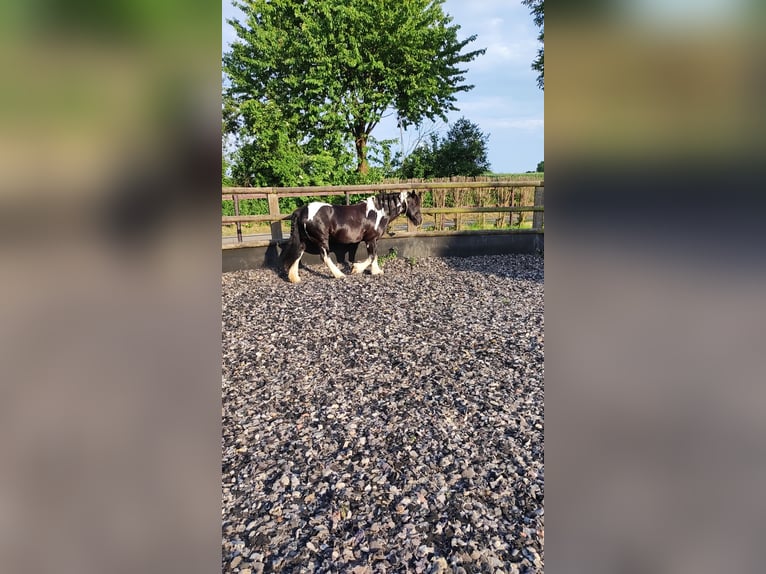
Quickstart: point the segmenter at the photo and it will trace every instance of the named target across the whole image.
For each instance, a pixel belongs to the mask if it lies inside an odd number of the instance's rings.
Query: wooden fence
[[[415,226],[407,219],[407,234],[426,235],[437,232],[441,235],[450,232],[445,230],[445,216],[450,215],[454,217],[454,233],[466,234],[460,230],[461,218],[466,215],[475,217],[483,225],[486,214],[499,214],[503,218],[507,213],[511,224],[512,214],[533,213],[531,231],[542,232],[544,228],[544,182],[540,180],[491,180],[487,181],[441,181],[386,183],[370,185],[287,187],[222,187],[222,200],[233,200],[234,216],[222,216],[222,226],[235,225],[237,232],[237,244],[243,244],[242,223],[251,222],[266,222],[270,224],[271,242],[283,240],[282,221],[290,218],[291,213],[280,213],[279,199],[286,197],[343,196],[349,204],[351,195],[360,194],[372,195],[383,191],[420,190],[432,192],[434,206],[420,208],[425,220],[431,214],[434,218],[433,231],[416,230]],[[241,215],[239,202],[244,199],[267,199],[269,213],[264,215]],[[485,190],[497,190],[495,197],[491,198],[494,205],[475,205],[488,197],[481,193]],[[476,193],[470,198],[473,205],[463,205],[472,191],[479,193],[478,202]],[[513,194],[515,190],[529,190],[526,194]],[[514,229],[505,229],[504,232],[513,233]],[[475,233],[487,233],[486,229]],[[246,242],[251,245],[255,242]]]

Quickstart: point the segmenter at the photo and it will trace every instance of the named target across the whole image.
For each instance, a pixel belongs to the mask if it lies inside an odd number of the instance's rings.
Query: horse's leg
[[[335,278],[340,278],[345,277],[344,273],[338,268],[332,260],[329,255],[329,243],[326,241],[320,245],[321,255],[324,262],[330,270]]]
[[[367,257],[364,261],[357,263],[355,262],[352,266],[352,273],[363,273],[366,268],[371,264],[372,260],[370,243],[366,241],[367,253]]]
[[[298,229],[300,224],[299,219],[299,212],[296,210],[292,217],[291,234],[287,243],[284,247],[281,256],[283,266],[288,269],[288,278],[291,283],[297,283],[301,281],[298,272],[301,258],[305,251],[306,244]]]
[[[291,265],[288,272],[288,278],[291,283],[297,283],[301,281],[298,272],[300,261],[305,251],[305,244],[301,243],[300,248],[299,254],[297,258]]]
[[[368,245],[368,250],[370,254],[372,261],[371,274],[376,275],[383,274],[383,270],[379,267],[378,263],[377,246],[377,240],[372,240]]]

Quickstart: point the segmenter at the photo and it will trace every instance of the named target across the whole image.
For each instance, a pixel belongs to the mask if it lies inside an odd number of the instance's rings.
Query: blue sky
[[[445,0],[444,11],[453,17],[453,24],[460,25],[459,40],[476,33],[477,39],[467,46],[466,50],[486,48],[486,53],[467,65],[466,82],[475,86],[472,91],[458,93],[456,105],[460,111],[448,113],[449,122],[453,122],[463,116],[480,127],[483,133],[489,135],[488,154],[492,170],[499,173],[522,172],[535,169],[538,162],[544,159],[544,93],[536,85],[536,73],[529,68],[538,50],[537,31],[527,8],[517,0]],[[235,38],[234,31],[224,20],[238,16],[238,11],[231,6],[230,0],[223,0],[223,51]],[[374,129],[372,136],[378,139],[401,139],[393,116],[384,120]],[[404,148],[409,151],[417,143],[417,132],[404,133]],[[444,135],[449,127],[440,122],[424,126],[424,130],[433,129]]]

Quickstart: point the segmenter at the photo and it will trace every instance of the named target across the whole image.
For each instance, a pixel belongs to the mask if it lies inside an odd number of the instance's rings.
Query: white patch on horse
[[[400,201],[402,206],[403,212],[403,213],[406,212],[407,204],[407,200],[408,192],[403,190],[400,194]]]
[[[299,278],[298,272],[300,261],[305,251],[301,251],[299,256],[291,266],[288,273],[288,278],[291,283],[297,283],[301,281],[300,276]]]
[[[352,273],[355,274],[362,273],[372,262],[372,257],[368,255],[367,259],[361,262],[357,262],[353,263],[352,268]]]
[[[345,277],[344,273],[337,267],[330,257],[328,253],[324,252],[323,251],[322,256],[323,260],[335,278],[340,278]]]
[[[385,211],[381,209],[376,209],[374,202],[374,198],[370,197],[366,200],[367,206],[367,217],[370,217],[371,213],[375,212],[376,216],[376,220],[374,228],[377,229],[381,221],[385,215]]]
[[[322,202],[312,202],[308,204],[308,208],[307,215],[309,220],[314,218],[319,209],[326,206],[330,206],[330,204]]]

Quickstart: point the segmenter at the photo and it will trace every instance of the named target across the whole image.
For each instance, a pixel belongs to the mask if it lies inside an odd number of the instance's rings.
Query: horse
[[[418,227],[422,222],[420,197],[416,192],[381,193],[353,205],[333,205],[321,202],[312,202],[297,209],[291,214],[291,235],[280,256],[284,269],[288,270],[288,278],[291,283],[301,282],[298,272],[300,261],[309,243],[317,246],[323,260],[335,278],[340,278],[345,276],[329,257],[329,245],[331,240],[343,244],[353,244],[351,273],[362,273],[371,264],[371,274],[376,275],[384,273],[378,264],[377,242],[386,230],[390,221],[403,214]],[[361,262],[355,262],[356,247],[364,240],[368,254],[367,259]]]

